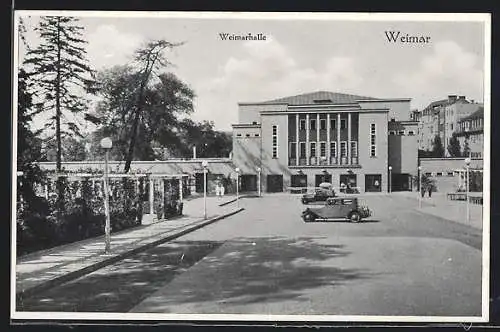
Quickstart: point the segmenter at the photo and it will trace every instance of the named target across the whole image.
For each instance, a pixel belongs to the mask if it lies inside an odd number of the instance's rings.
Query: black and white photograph
[[[18,10],[14,12],[12,105],[13,153],[12,201],[11,318],[29,320],[250,321],[345,322],[489,322],[490,269],[490,118],[491,24],[489,13],[409,13],[135,12]]]

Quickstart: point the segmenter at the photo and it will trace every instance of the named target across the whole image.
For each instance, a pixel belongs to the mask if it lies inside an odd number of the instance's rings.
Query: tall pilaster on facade
[[[320,163],[320,158],[321,154],[320,147],[321,149],[320,142],[320,115],[321,114],[317,113],[316,120],[316,151],[315,160],[317,165],[321,164]]]
[[[310,123],[309,114],[306,114],[306,165],[310,165],[310,146],[309,137]]]
[[[348,164],[352,164],[351,145],[351,112],[349,112],[348,115],[348,120],[347,127],[348,131],[347,150],[347,156]]]
[[[336,142],[337,150],[337,164],[340,164],[341,162],[341,151],[340,136],[341,120],[340,113],[337,113],[337,144]]]
[[[296,166],[300,165],[299,164],[299,128],[299,115],[297,112],[296,117],[296,144],[295,149],[296,149],[295,153],[296,157]]]
[[[331,164],[331,141],[330,143],[331,135],[330,131],[331,129],[331,120],[329,112],[327,115],[327,121],[326,125],[327,133],[326,154],[327,158],[327,163],[328,165]]]

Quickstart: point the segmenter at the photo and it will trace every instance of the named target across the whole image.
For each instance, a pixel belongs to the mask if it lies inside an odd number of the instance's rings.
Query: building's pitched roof
[[[482,107],[478,107],[480,108],[471,114],[467,116],[462,118],[461,121],[473,119],[484,118],[484,108]]]
[[[357,100],[379,100],[377,98],[339,93],[330,92],[326,91],[318,91],[316,92],[308,93],[276,99],[268,101],[263,102],[263,104],[277,104],[300,105],[323,104],[347,104],[356,103]]]
[[[424,110],[432,109],[437,106],[442,107],[450,105],[457,103],[465,103],[469,104],[470,102],[466,100],[461,99],[451,100],[447,98],[447,99],[440,100],[432,102],[426,107],[425,106]]]

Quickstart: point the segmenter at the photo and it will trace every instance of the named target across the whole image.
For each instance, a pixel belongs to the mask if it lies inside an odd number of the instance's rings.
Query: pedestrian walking
[[[223,183],[221,181],[220,188],[220,193],[221,197],[223,197],[225,192],[225,188]]]
[[[216,196],[220,198],[220,186],[219,182],[216,182],[215,190]]]
[[[428,194],[430,198],[432,194],[432,188],[433,190],[432,186],[429,186],[428,189]]]

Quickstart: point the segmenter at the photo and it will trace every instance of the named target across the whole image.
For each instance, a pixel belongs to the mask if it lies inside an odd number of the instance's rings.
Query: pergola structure
[[[110,173],[107,178],[111,181],[126,178],[135,179],[135,191],[137,192],[139,188],[139,181],[141,178],[149,181],[149,214],[154,214],[154,194],[155,184],[161,194],[162,203],[165,197],[164,182],[165,179],[177,179],[179,184],[179,200],[182,204],[183,198],[183,178],[189,178],[189,174],[172,174],[150,173],[137,173],[133,174],[127,173]],[[79,181],[83,179],[90,180],[93,191],[97,185],[101,186],[104,181],[104,176],[99,173],[82,173],[76,172],[74,173],[57,173],[47,174],[47,177],[51,179],[56,179],[60,177],[64,177],[70,181]],[[49,187],[46,182],[43,186],[43,195],[47,200],[49,197]],[[109,189],[111,197],[112,195],[112,182]],[[18,176],[22,176],[22,172],[18,172]]]
[[[458,190],[463,189],[464,189],[466,184],[467,170],[465,169],[456,169],[453,171],[454,175],[458,175]],[[473,173],[475,172],[482,173],[483,171],[483,169],[469,169],[469,173]]]

